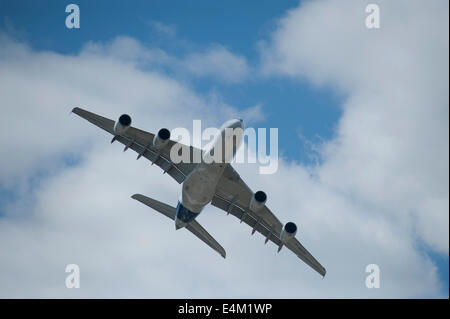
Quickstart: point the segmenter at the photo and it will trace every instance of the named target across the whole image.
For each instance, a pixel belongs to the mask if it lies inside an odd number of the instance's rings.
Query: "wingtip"
[[[130,197],[133,199],[137,200],[140,195],[141,194],[134,194]]]

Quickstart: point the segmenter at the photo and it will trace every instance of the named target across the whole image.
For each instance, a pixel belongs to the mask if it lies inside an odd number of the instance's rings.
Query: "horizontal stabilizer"
[[[208,245],[215,250],[224,258],[226,258],[226,253],[224,249],[196,220],[193,220],[187,224],[185,228],[186,228],[195,235]]]
[[[132,198],[150,207],[164,215],[173,220],[175,220],[175,214],[176,210],[174,207],[153,199],[140,194],[133,194]]]
[[[224,258],[226,257],[226,253],[223,247],[195,220],[193,220],[184,227],[216,251]],[[132,198],[150,207],[175,221],[175,216],[176,208],[156,200],[150,198],[140,194],[133,194]]]

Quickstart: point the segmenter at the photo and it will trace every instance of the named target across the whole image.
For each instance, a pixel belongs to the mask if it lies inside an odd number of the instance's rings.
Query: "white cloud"
[[[162,35],[168,36],[169,37],[174,37],[176,34],[176,27],[173,25],[163,23],[159,21],[150,20],[152,21],[149,21],[149,24],[153,30],[154,30]]]
[[[177,57],[166,52],[159,48],[148,48],[144,46],[137,40],[126,36],[119,36],[110,41],[105,43],[95,42],[90,42],[85,45],[81,53],[84,55],[99,55],[106,56],[139,66],[158,70],[167,69],[176,74],[186,74],[192,76],[212,78],[220,82],[231,83],[238,83],[244,81],[249,76],[250,68],[245,57],[233,53],[222,45],[215,45],[203,51],[186,54],[184,57]]]
[[[92,41],[87,43],[83,48],[81,52],[84,55],[105,56],[141,66],[156,66],[176,64],[178,63],[177,59],[171,56],[164,51],[158,48],[149,49],[141,44],[140,42],[133,38],[125,36],[119,36],[106,43],[94,42]]]
[[[344,180],[335,170],[349,171],[345,156],[347,134],[341,133],[326,149],[325,165],[315,170],[281,160],[276,175],[258,175],[255,165],[236,165],[237,170],[253,190],[264,189],[269,196],[268,205],[282,221],[295,221],[299,226],[298,238],[326,266],[328,273],[324,280],[284,248],[277,256],[276,248],[259,235],[250,236],[251,229],[209,205],[198,219],[227,250],[227,260],[223,259],[187,231],[175,231],[173,222],[128,197],[137,191],[174,205],[179,194],[179,186],[159,169],[142,159],[137,162],[131,150],[124,154],[119,144],[109,145],[109,135],[74,115],[67,115],[72,106],[83,106],[113,119],[125,111],[133,116],[134,126],[153,131],[161,127],[191,126],[192,119],[202,116],[205,125],[217,125],[235,111],[217,96],[203,96],[163,73],[140,68],[139,58],[147,51],[138,42],[125,44],[137,49],[124,59],[121,47],[86,50],[75,56],[66,56],[48,52],[36,52],[14,41],[2,38],[0,42],[0,93],[4,118],[13,119],[3,123],[0,144],[2,151],[0,175],[2,189],[20,184],[15,196],[1,208],[0,225],[0,297],[176,297],[180,298],[213,297],[355,297],[372,298],[442,296],[436,268],[415,245],[416,226],[422,236],[436,238],[433,228],[420,227],[416,220],[422,217],[427,225],[435,225],[425,214],[392,214],[392,210],[416,207],[409,201],[404,204],[394,194],[384,199],[382,189],[375,203],[367,196],[373,186],[361,183],[363,177],[371,183],[390,166],[375,167],[369,156],[363,158],[367,165],[363,171],[357,159],[360,155],[358,139],[355,155],[346,155],[362,177],[349,174]],[[442,221],[442,199],[415,192],[418,201],[434,214],[433,220]],[[65,289],[65,265],[75,263],[81,267],[81,289]],[[365,265],[377,263],[381,270],[381,289],[365,288]],[[353,108],[346,104],[339,132],[349,130],[344,123],[353,123],[348,110],[357,109],[359,96],[349,84],[348,91]],[[317,22],[320,27],[322,15],[330,12],[326,2],[318,2],[320,6],[294,20]],[[382,143],[378,129],[362,130],[361,140],[373,139],[373,148]],[[81,160],[74,166],[67,166],[62,159],[69,154],[76,154]],[[34,181],[28,180],[38,169],[51,174]],[[325,67],[316,79],[330,84]],[[429,192],[440,189],[432,175]],[[393,158],[403,154],[404,149],[393,148]],[[416,147],[429,151],[420,138]],[[271,56],[276,53],[278,45],[269,46]],[[400,199],[408,199],[405,190],[398,193]],[[276,58],[272,63],[271,72],[278,70]],[[404,170],[395,176],[404,183]],[[421,165],[418,160],[421,176],[428,176]],[[435,243],[430,245],[443,246],[438,236]],[[348,83],[356,85],[358,79],[349,79]],[[316,48],[319,61],[322,52]],[[368,175],[374,169],[376,177]]]
[[[250,72],[250,68],[247,63],[245,57],[236,55],[232,53],[226,48],[220,45],[216,45],[201,53],[195,53],[187,56],[183,63],[188,70],[197,75],[204,76],[210,76],[219,78],[227,82],[240,82],[246,79]]]
[[[449,160],[448,39],[448,1],[435,1],[425,4],[421,1],[378,1],[381,17],[381,29],[369,29],[365,27],[365,1],[317,1],[304,3],[298,8],[291,10],[281,19],[269,42],[262,46],[263,70],[266,74],[278,74],[311,80],[319,85],[328,85],[337,89],[346,96],[343,106],[343,115],[339,122],[337,136],[323,147],[324,164],[318,171],[321,182],[371,205],[401,223],[413,223],[421,238],[436,251],[448,255]]]
[[[32,170],[42,166],[53,157],[72,151],[76,154],[84,143],[82,139],[91,134],[84,130],[79,132],[80,124],[74,122],[69,113],[73,106],[92,108],[114,119],[124,112],[148,114],[135,118],[135,124],[155,130],[161,126],[174,127],[180,126],[191,127],[193,119],[198,119],[201,115],[212,120],[204,124],[220,126],[219,121],[216,117],[218,109],[224,116],[243,113],[226,104],[218,95],[202,97],[196,94],[180,82],[168,77],[164,73],[139,69],[141,58],[152,54],[134,39],[120,37],[105,46],[90,43],[78,56],[64,56],[49,52],[34,52],[25,45],[11,40],[3,35],[1,39],[2,49],[0,57],[0,92],[4,114],[9,120],[3,124],[2,130],[9,133],[0,135],[2,149],[1,184],[10,183],[17,178],[17,174],[25,177]],[[252,107],[247,110],[253,114],[254,119],[260,117],[257,107]],[[174,113],[174,109],[183,111]],[[85,129],[90,126],[83,123]]]

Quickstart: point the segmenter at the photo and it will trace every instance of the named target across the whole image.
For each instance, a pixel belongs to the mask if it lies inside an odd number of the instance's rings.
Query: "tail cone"
[[[177,218],[175,218],[175,226],[176,230],[177,230],[186,226],[186,223],[185,223],[179,219]]]

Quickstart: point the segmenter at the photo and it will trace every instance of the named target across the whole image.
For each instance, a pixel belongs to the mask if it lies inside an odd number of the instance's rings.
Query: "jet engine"
[[[114,132],[116,135],[120,135],[126,132],[130,126],[131,124],[131,118],[129,115],[125,114],[122,114],[116,122],[114,126]]]
[[[163,148],[168,142],[170,138],[170,134],[171,135],[169,130],[165,128],[163,128],[158,131],[158,132],[154,137],[153,142],[153,146],[158,149]]]
[[[250,210],[254,212],[256,212],[260,210],[264,205],[267,199],[267,195],[262,191],[256,191],[258,192],[254,193],[251,199],[250,204]]]
[[[297,227],[295,223],[291,222],[289,222],[284,225],[280,235],[280,239],[281,239],[283,243],[285,243],[296,235],[297,231]]]

